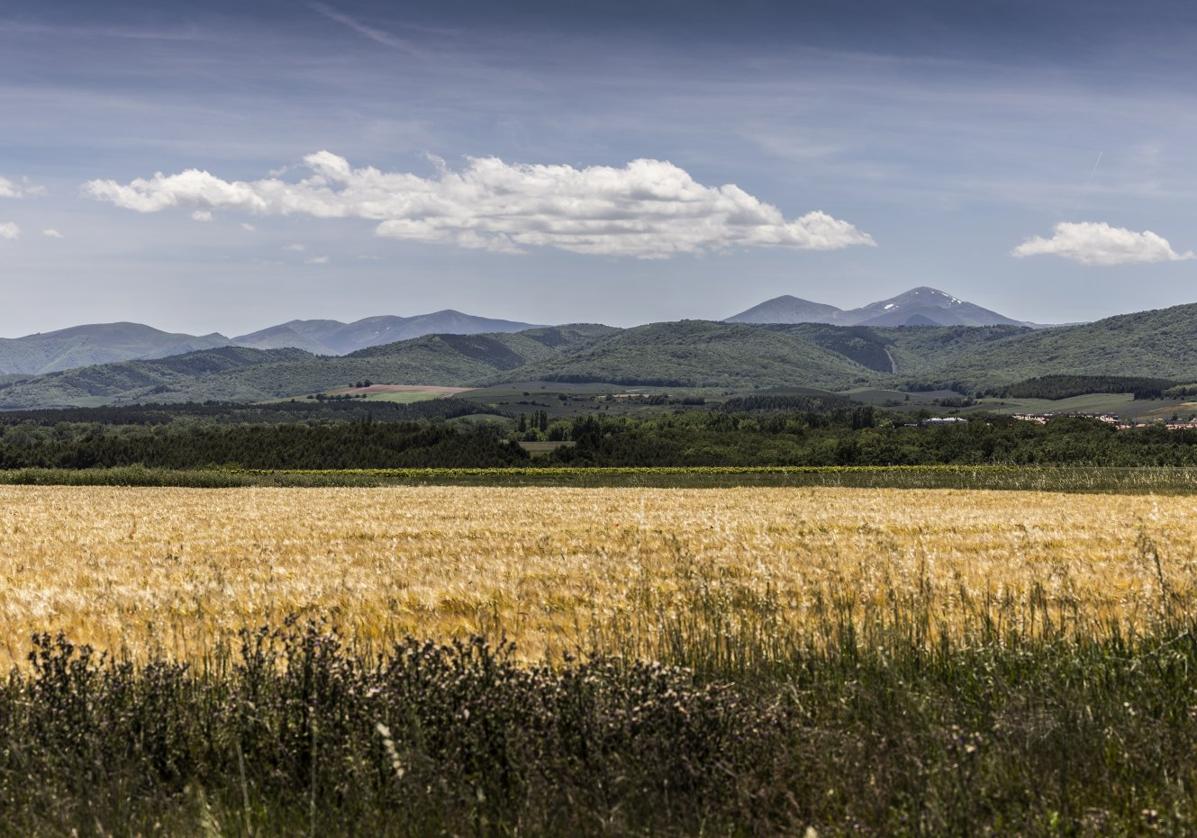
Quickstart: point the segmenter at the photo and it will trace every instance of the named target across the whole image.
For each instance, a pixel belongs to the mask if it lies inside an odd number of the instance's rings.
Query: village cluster
[[[1161,425],[1167,429],[1176,431],[1185,430],[1197,430],[1197,418],[1182,420],[1175,418],[1167,421],[1155,420],[1146,421],[1128,420],[1115,414],[1055,413],[1019,413],[1012,415],[1014,419],[1042,425],[1052,419],[1069,416],[1095,419],[1119,430],[1125,430],[1150,425]]]

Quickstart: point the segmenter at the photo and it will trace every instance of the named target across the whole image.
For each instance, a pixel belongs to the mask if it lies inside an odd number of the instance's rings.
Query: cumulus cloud
[[[1196,258],[1192,251],[1177,253],[1167,240],[1151,231],[1138,232],[1098,222],[1064,223],[1056,224],[1051,238],[1034,237],[1022,243],[1012,251],[1014,256],[1054,255],[1087,265],[1110,265],[1178,261]]]
[[[856,245],[874,245],[870,235],[819,210],[788,220],[779,209],[734,185],[708,186],[696,182],[686,171],[666,161],[639,159],[622,167],[509,164],[495,158],[472,158],[461,171],[439,166],[435,177],[352,167],[347,160],[326,150],[305,157],[309,175],[295,182],[272,177],[254,181],[228,181],[196,169],[170,175],[160,173],[123,184],[108,179],[85,183],[85,194],[143,214],[179,207],[206,210],[233,210],[259,215],[303,214],[319,218],[358,218],[376,222],[379,236],[516,253],[531,247],[550,247],[581,253],[657,258],[746,247],[776,246],[815,250],[833,250]]]
[[[17,224],[10,222],[0,223],[0,239],[7,240],[15,240],[19,238],[21,231]]]
[[[203,223],[207,223],[213,221],[213,215],[211,211],[205,210],[196,210],[191,215],[192,220]]]
[[[18,182],[0,175],[0,198],[21,198],[46,194],[44,188],[30,182],[28,178],[23,178]]]
[[[42,235],[47,238],[58,239],[63,239],[64,237],[62,233],[56,229],[50,228],[42,230]]]

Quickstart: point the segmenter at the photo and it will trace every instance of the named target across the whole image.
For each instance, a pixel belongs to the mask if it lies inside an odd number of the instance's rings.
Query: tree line
[[[972,464],[1145,466],[1197,465],[1197,431],[1170,431],[1158,425],[1122,430],[1093,419],[1061,416],[1042,426],[1005,417],[972,417],[969,422],[945,426],[925,426],[868,407],[829,413],[779,413],[761,416],[717,413],[685,413],[645,419],[592,416],[574,420],[568,434],[575,446],[555,450],[551,459],[560,464],[607,466],[660,466],[769,465],[812,466]]]
[[[111,426],[80,424],[47,427],[28,424],[6,427],[0,435],[0,468],[106,468],[135,465],[157,468],[182,469],[232,466],[257,469],[339,469],[421,467],[487,467],[523,464],[528,455],[493,425],[467,425],[438,422],[383,422],[361,420],[344,422],[235,425],[208,423],[177,423],[169,425]]]
[[[721,411],[681,411],[647,417],[586,416],[553,420],[544,412],[505,422],[482,423],[436,419],[378,421],[367,417],[348,420],[233,422],[193,417],[142,424],[0,422],[0,468],[85,468],[131,466],[180,469],[232,466],[260,469],[332,469],[422,467],[486,467],[512,465],[653,466],[810,466],[970,464],[1142,466],[1197,465],[1197,431],[1170,431],[1158,425],[1122,430],[1089,418],[1061,417],[1040,425],[998,416],[971,416],[969,422],[946,426],[924,426],[906,416],[863,406],[819,412],[732,413]],[[519,443],[534,434],[539,439],[572,443],[531,461]]]

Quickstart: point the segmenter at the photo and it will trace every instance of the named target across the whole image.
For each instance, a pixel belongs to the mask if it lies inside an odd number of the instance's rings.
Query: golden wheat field
[[[407,634],[440,639],[474,632],[505,633],[529,657],[607,645],[649,647],[671,632],[715,615],[719,631],[815,632],[830,612],[850,620],[887,619],[908,611],[929,631],[963,631],[984,615],[1006,627],[1033,631],[1110,624],[1141,628],[1168,609],[1191,607],[1197,578],[1197,501],[1191,498],[975,491],[806,488],[644,489],[457,488],[230,489],[7,487],[0,489],[0,656],[22,658],[31,632],[65,630],[73,639],[137,655],[153,648],[193,657],[244,625],[277,624],[290,615],[327,619],[357,642],[381,643]]]

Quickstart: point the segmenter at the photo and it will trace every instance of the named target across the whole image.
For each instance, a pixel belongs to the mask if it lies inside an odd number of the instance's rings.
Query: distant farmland
[[[384,401],[404,404],[446,397],[470,391],[471,388],[423,385],[372,384],[367,386],[338,388],[323,394],[332,397],[340,397],[363,398],[374,401]]]

